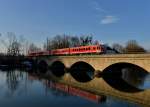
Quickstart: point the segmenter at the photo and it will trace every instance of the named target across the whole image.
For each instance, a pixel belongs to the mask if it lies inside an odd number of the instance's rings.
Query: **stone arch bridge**
[[[135,75],[135,77],[145,77],[146,74],[149,74],[150,70],[150,54],[116,54],[114,55],[88,55],[68,56],[48,56],[32,57],[32,59],[36,60],[36,61],[41,68],[49,67],[53,72],[54,75],[55,73],[54,79],[60,82],[74,86],[93,92],[100,93],[107,95],[110,95],[129,100],[135,102],[150,106],[150,89],[142,89],[135,86],[135,85],[139,85],[143,83],[144,82],[138,79],[133,79]],[[128,73],[133,75],[129,78],[128,78],[124,81],[121,80],[123,79],[113,78],[109,81],[109,75],[108,78],[104,76],[103,78],[99,77],[92,77],[88,76],[93,74],[92,73],[96,74],[100,74],[103,72],[109,73],[109,67],[112,70],[118,71],[127,66],[130,68],[132,68],[130,73]],[[88,71],[90,72],[88,73],[79,73],[83,71]],[[120,75],[120,72],[115,72],[115,75]],[[132,74],[132,70],[133,72],[135,68],[138,71],[133,73]],[[123,69],[124,71],[127,69]],[[136,73],[138,74],[140,75],[136,75]],[[128,79],[130,80],[128,83]],[[64,69],[64,72],[60,72],[63,71]],[[140,73],[143,72],[144,74]],[[112,75],[114,75],[113,72]],[[100,76],[102,75],[97,75]]]
[[[40,63],[40,61],[45,61],[50,67],[54,62],[58,61],[62,62],[65,66],[67,68],[69,68],[74,64],[78,62],[85,62],[92,66],[96,71],[102,71],[109,66],[117,63],[128,63],[136,65],[144,69],[148,72],[150,72],[150,54],[118,54],[114,55],[87,55],[71,56],[46,56],[36,57],[33,59],[37,59],[37,62]]]

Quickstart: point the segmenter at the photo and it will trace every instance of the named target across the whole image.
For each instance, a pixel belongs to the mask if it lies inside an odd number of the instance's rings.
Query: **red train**
[[[47,51],[42,51],[34,52],[30,52],[29,51],[28,56],[35,56],[50,55],[67,55],[82,54],[87,54],[91,53],[100,54],[104,52],[104,50],[103,46],[99,45],[91,45],[87,46],[83,46],[77,47],[68,48],[58,49]]]

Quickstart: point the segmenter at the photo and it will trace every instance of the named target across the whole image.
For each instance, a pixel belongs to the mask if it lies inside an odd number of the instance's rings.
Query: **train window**
[[[97,48],[93,47],[94,50]]]
[[[87,49],[90,50],[90,47]]]

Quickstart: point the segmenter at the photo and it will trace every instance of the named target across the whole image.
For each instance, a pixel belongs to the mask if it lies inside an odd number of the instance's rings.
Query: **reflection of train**
[[[29,52],[28,56],[34,56],[49,55],[68,55],[83,54],[98,54],[107,53],[108,49],[109,48],[103,45],[90,45],[88,46],[82,46],[78,47],[66,48],[58,49],[47,51],[30,52]],[[110,53],[115,53],[115,51],[113,51],[110,47],[109,49],[109,53],[112,52]]]
[[[87,91],[82,90],[78,88],[72,87],[72,86],[57,82],[51,81],[53,80],[48,80],[43,77],[40,77],[36,74],[29,74],[28,76],[29,80],[40,80],[44,85],[45,83],[47,90],[48,88],[58,90],[59,94],[60,92],[61,91],[70,95],[77,96],[84,98],[88,100],[93,101],[98,103],[106,101],[106,96],[102,95],[98,95]],[[52,90],[51,92],[53,92]]]
[[[46,81],[46,85],[50,88],[56,89],[57,90],[62,91],[69,94],[74,96],[78,96],[84,98],[88,100],[93,101],[98,103],[106,101],[106,96],[102,95],[96,95],[96,94],[85,91],[78,88],[77,88],[67,85],[64,84],[51,81]]]

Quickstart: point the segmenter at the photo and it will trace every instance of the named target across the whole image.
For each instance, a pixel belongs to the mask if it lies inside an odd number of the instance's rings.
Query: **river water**
[[[38,76],[37,75],[33,75],[22,70],[11,70],[7,71],[0,71],[0,107],[49,107],[98,107],[125,107],[142,107],[138,104],[135,104],[131,102],[127,102],[127,101],[115,98],[110,96],[100,95],[93,94],[73,87],[62,85],[64,84],[55,83],[50,80],[45,79]],[[66,88],[67,86],[67,90],[66,92]]]

